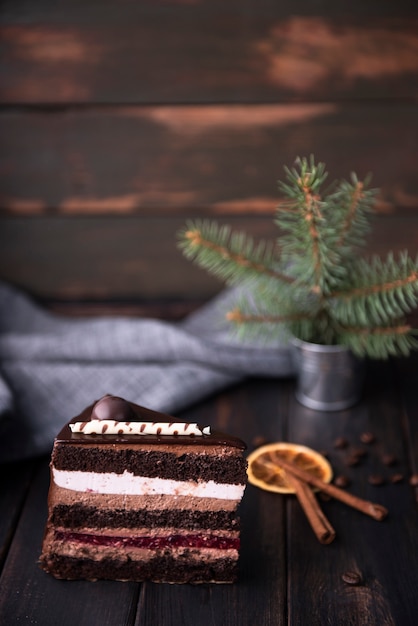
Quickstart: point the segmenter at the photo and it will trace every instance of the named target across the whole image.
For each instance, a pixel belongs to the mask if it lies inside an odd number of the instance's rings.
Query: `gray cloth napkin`
[[[26,295],[8,284],[0,283],[0,462],[21,459],[50,452],[54,438],[63,425],[87,406],[107,393],[119,396],[149,408],[173,414],[216,391],[250,376],[288,376],[294,373],[290,350],[280,341],[265,343],[243,343],[234,338],[224,316],[237,296],[236,290],[226,290],[208,304],[179,323],[170,323],[149,318],[107,317],[76,319],[56,315],[41,308]]]

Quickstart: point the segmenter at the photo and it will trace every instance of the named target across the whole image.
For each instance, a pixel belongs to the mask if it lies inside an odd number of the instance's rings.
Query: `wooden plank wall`
[[[1,3],[0,114],[0,277],[21,286],[45,301],[145,301],[155,299],[207,299],[220,288],[219,283],[183,259],[176,246],[176,233],[188,217],[213,217],[259,236],[277,237],[272,217],[279,198],[276,181],[283,176],[283,164],[291,165],[296,156],[313,154],[328,165],[331,177],[347,177],[353,169],[362,177],[371,170],[374,185],[380,187],[379,214],[368,251],[384,253],[391,248],[418,251],[418,9],[409,1],[244,0],[5,0]]]

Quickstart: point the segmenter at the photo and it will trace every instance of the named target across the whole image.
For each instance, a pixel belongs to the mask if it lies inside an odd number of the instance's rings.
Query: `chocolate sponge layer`
[[[133,560],[125,562],[108,559],[97,561],[52,554],[41,559],[42,568],[48,571],[52,571],[57,578],[70,579],[82,579],[93,580],[102,579],[138,581],[150,580],[155,582],[190,583],[194,584],[206,582],[235,582],[237,575],[237,560],[222,558],[209,564],[185,558],[181,560],[166,556],[158,556],[147,562],[143,563]]]
[[[169,510],[149,511],[145,509],[135,510],[118,510],[100,509],[75,504],[71,505],[55,505],[51,517],[51,522],[54,527],[75,528],[89,527],[94,528],[135,528],[146,527],[150,528],[167,527],[176,527],[189,530],[209,529],[214,530],[222,529],[227,530],[239,530],[239,521],[235,513],[228,511],[199,511],[175,509]]]
[[[53,453],[52,462],[55,468],[61,470],[103,473],[112,472],[119,474],[127,471],[135,475],[183,481],[208,481],[212,480],[218,483],[229,484],[245,484],[247,479],[246,474],[247,463],[241,454],[226,454],[220,457],[210,454],[185,453],[179,456],[174,453],[157,450],[122,449],[103,446],[93,447],[79,446],[57,445]]]

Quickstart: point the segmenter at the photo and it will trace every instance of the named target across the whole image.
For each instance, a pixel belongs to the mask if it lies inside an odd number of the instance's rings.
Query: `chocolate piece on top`
[[[91,415],[91,420],[101,420],[130,421],[135,419],[135,414],[128,402],[122,398],[107,394],[95,403]]]
[[[182,428],[186,424],[178,420],[171,415],[149,409],[118,397],[107,395],[85,409],[62,428],[56,438],[58,442],[73,445],[91,444],[93,436],[96,444],[101,442],[111,445],[125,443],[131,445],[160,444],[163,438],[166,445],[178,445],[178,438],[172,433],[168,436],[164,434],[144,434],[140,437],[133,432],[144,422],[151,422],[153,426],[158,426],[161,421],[174,430],[178,422]],[[241,439],[227,434],[198,426],[193,424],[202,430],[203,436],[190,436],[181,438],[182,444],[189,445],[214,446],[218,445],[235,447],[243,450],[247,447]],[[87,432],[92,421],[96,423],[100,421],[105,425],[111,421],[120,421],[123,425],[117,430],[117,434],[109,434],[108,426],[104,435],[102,428],[93,435]],[[128,416],[108,416],[102,409],[113,405],[115,400],[122,401],[119,405],[127,404],[131,412]],[[129,435],[125,427],[125,423],[130,423],[132,430]],[[79,427],[79,423],[84,424],[83,428]],[[126,406],[121,410],[126,411]]]

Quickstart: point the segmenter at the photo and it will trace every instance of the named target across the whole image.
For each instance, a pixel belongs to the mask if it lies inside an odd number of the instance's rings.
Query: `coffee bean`
[[[259,447],[268,443],[267,439],[265,437],[261,436],[255,436],[252,441],[253,446],[255,447]]]
[[[334,447],[338,449],[343,449],[347,448],[348,444],[348,442],[346,438],[342,437],[338,437],[334,442]]]
[[[375,437],[373,433],[369,431],[365,432],[363,432],[360,436],[360,440],[362,443],[369,444],[373,443],[375,441]]]
[[[384,465],[388,466],[392,466],[396,464],[397,462],[397,458],[392,454],[384,454],[382,457],[382,461]]]
[[[351,586],[358,586],[362,584],[362,577],[360,573],[353,571],[348,571],[342,574],[342,581]]]
[[[350,454],[346,459],[346,461],[345,461],[348,466],[355,466],[359,464],[361,459],[358,456]]]
[[[337,486],[341,488],[345,488],[346,487],[350,484],[350,480],[347,476],[343,475],[340,475],[335,478],[334,483]]]
[[[409,480],[409,484],[412,486],[418,486],[418,474],[412,474]]]
[[[351,452],[352,456],[354,456],[360,458],[366,457],[368,453],[366,449],[362,447],[356,447],[358,448],[353,448]]]
[[[395,473],[397,474],[393,474],[390,478],[390,482],[393,484],[396,484],[401,482],[405,479],[404,478],[403,474],[399,473]]]
[[[377,474],[373,474],[368,477],[368,481],[371,485],[378,486],[383,485],[385,481],[384,482],[384,478],[381,475]]]

